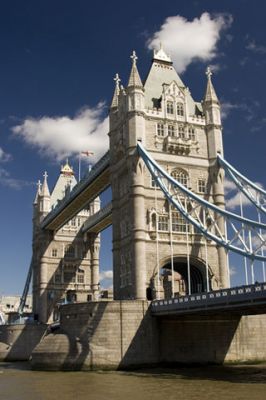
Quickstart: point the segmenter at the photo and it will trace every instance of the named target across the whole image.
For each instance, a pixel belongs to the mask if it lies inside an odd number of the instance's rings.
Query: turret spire
[[[119,84],[121,80],[119,77],[118,73],[117,72],[114,78],[115,84],[115,88],[113,97],[110,108],[113,108],[118,107],[118,98],[120,91]]]
[[[50,194],[48,185],[47,181],[48,175],[46,171],[45,171],[43,176],[44,178],[44,179],[41,191],[41,196],[45,197],[48,196],[50,197]]]
[[[38,203],[39,196],[41,195],[41,186],[42,186],[40,181],[39,179],[36,185],[37,185],[37,190],[33,205],[37,205]]]
[[[130,56],[132,60],[132,67],[129,79],[128,86],[129,87],[139,87],[143,88],[143,85],[141,80],[139,74],[137,67],[136,62],[138,58],[135,51],[134,50],[131,56]]]
[[[48,174],[45,170],[44,176],[43,174],[44,179],[41,190],[40,194],[40,198],[39,207],[41,213],[48,213],[50,210],[50,202],[51,198],[49,189],[47,181]]]
[[[219,103],[219,101],[212,83],[211,76],[212,76],[212,72],[209,66],[208,66],[206,71],[207,81],[207,86],[204,101],[207,102],[214,102]]]

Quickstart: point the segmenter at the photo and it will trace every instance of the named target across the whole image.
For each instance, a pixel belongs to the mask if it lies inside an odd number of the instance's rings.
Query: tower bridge
[[[110,141],[109,150],[80,181],[76,181],[72,167],[67,163],[62,167],[56,184],[50,193],[46,172],[42,184],[39,183],[33,206],[33,251],[31,264],[20,306],[21,314],[32,277],[34,315],[38,322],[28,336],[26,326],[13,342],[11,356],[25,348],[29,349],[29,337],[34,339],[31,353],[33,365],[42,368],[64,368],[125,367],[163,362],[210,362],[266,360],[265,315],[266,308],[265,243],[266,239],[265,208],[266,192],[241,174],[224,158],[220,106],[212,81],[211,70],[207,69],[207,85],[202,101],[196,101],[175,70],[170,58],[161,47],[154,55],[146,80],[142,81],[138,71],[136,53],[132,53],[132,65],[127,86],[122,86],[119,76],[115,75],[115,87],[109,114],[110,128],[108,133]],[[100,290],[99,273],[100,232],[112,225],[113,279],[114,301],[103,301],[99,297]],[[241,258],[246,285],[235,288],[230,285],[229,253]],[[239,214],[227,209],[224,189],[225,177],[236,186],[239,196]],[[57,335],[49,334],[43,337],[45,326],[57,318],[58,304],[67,303],[60,307],[60,327]],[[102,208],[99,195],[110,186],[112,194],[112,200]],[[14,333],[7,328],[6,338],[0,331],[0,359],[1,355],[1,342],[6,343]],[[254,209],[249,215],[244,208],[245,198]],[[261,276],[258,282],[258,268]]]
[[[74,174],[69,164],[62,168],[60,177],[51,195],[48,188],[47,175],[37,193],[34,205],[33,260],[32,258],[34,312],[42,322],[52,321],[55,305],[67,296],[79,302],[99,299],[99,266],[100,232],[112,224],[113,240],[114,300],[152,300],[152,310],[154,314],[168,312],[187,312],[186,301],[191,305],[193,296],[205,296],[211,301],[206,306],[209,310],[212,306],[211,293],[221,293],[230,287],[230,275],[227,252],[234,252],[244,257],[246,278],[248,274],[247,259],[250,263],[251,284],[255,284],[254,262],[261,262],[265,281],[265,225],[263,221],[265,192],[242,175],[223,158],[223,148],[220,104],[212,82],[211,71],[207,69],[207,85],[205,95],[201,102],[195,100],[176,72],[169,56],[160,48],[154,55],[146,81],[142,82],[137,67],[137,58],[134,51],[132,57],[132,66],[126,90],[120,83],[120,77],[116,74],[114,95],[110,107],[110,149],[77,184],[74,180]],[[244,218],[242,205],[240,216],[227,210],[224,193],[224,181],[225,173],[232,179],[242,196],[246,196],[258,211],[258,221]],[[110,186],[112,190],[112,200],[106,207],[100,208],[99,195]],[[249,310],[258,303],[249,303]]]

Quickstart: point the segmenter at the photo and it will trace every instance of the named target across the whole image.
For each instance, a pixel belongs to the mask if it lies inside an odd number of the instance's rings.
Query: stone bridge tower
[[[211,79],[211,70],[207,70],[207,86],[205,96],[202,102],[194,101],[189,90],[184,84],[178,75],[169,56],[160,48],[154,55],[145,83],[141,80],[137,67],[137,58],[134,51],[132,57],[132,67],[127,87],[121,85],[117,74],[115,80],[115,90],[110,109],[110,134],[111,180],[113,199],[113,250],[114,272],[114,298],[119,299],[149,299],[161,296],[163,292],[167,296],[188,291],[187,258],[187,230],[188,228],[191,280],[191,292],[205,291],[207,287],[207,275],[209,287],[213,289],[228,286],[227,259],[223,249],[218,249],[215,243],[208,241],[194,231],[192,227],[187,228],[186,222],[178,212],[172,209],[159,190],[155,189],[149,173],[136,152],[136,144],[139,139],[156,161],[174,177],[197,194],[220,207],[224,207],[223,176],[216,166],[216,152],[223,153],[223,147],[221,130],[220,107]],[[208,266],[205,260],[206,246],[208,253]],[[173,275],[170,266],[175,270]]]
[[[99,210],[100,206],[99,198],[96,199],[56,232],[41,229],[40,224],[48,213],[67,195],[77,182],[72,169],[67,162],[62,168],[58,179],[50,195],[46,174],[45,172],[43,184],[39,184],[33,207],[33,286],[32,290],[33,296],[33,311],[39,321],[46,323],[56,319],[58,304],[67,301],[79,301],[97,300],[99,292],[99,260],[100,240],[97,234],[82,234],[81,227],[87,218]]]

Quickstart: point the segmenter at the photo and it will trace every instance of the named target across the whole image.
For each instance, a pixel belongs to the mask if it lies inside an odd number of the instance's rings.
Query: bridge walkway
[[[209,314],[219,312],[225,312],[236,313],[241,315],[260,314],[266,313],[266,283],[258,283],[260,284],[248,285],[234,288],[224,289],[208,292],[193,294],[170,299],[154,300],[151,304],[151,314],[157,317],[177,316],[189,314]]]
[[[42,229],[58,230],[79,212],[83,209],[103,191],[110,185],[110,171],[109,167],[110,159],[109,152],[107,152],[93,167],[88,173],[73,189],[68,196],[63,199],[44,219],[41,224]]]

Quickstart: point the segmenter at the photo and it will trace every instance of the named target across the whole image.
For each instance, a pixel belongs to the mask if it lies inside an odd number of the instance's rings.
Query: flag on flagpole
[[[81,154],[82,155],[88,156],[93,155],[94,155],[94,153],[90,151],[82,151]]]

